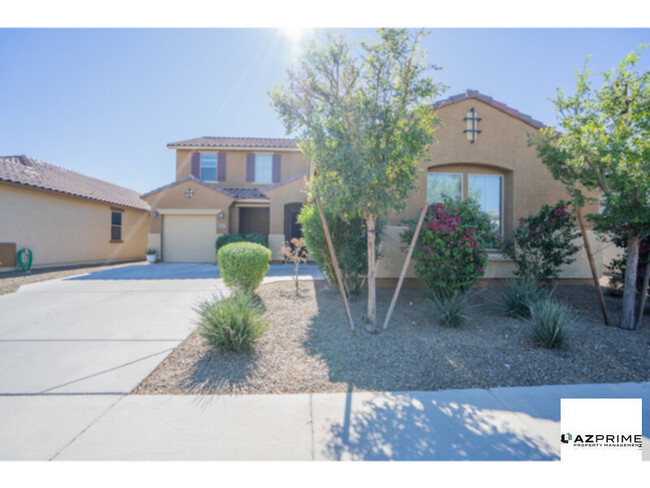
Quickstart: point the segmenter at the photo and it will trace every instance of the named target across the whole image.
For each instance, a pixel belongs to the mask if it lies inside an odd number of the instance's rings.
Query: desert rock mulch
[[[529,325],[523,321],[506,317],[493,308],[499,288],[482,289],[478,294],[468,322],[458,328],[445,328],[433,322],[430,303],[423,289],[404,289],[389,328],[373,336],[365,331],[362,322],[366,302],[363,294],[352,301],[351,306],[357,330],[349,330],[337,290],[330,288],[323,282],[300,283],[300,296],[296,297],[293,283],[278,283],[261,286],[259,294],[265,305],[269,327],[252,352],[240,354],[218,352],[209,347],[196,330],[147,378],[133,392],[137,394],[254,394],[365,391],[397,391],[554,384],[649,381],[650,377],[650,314],[646,314],[645,323],[638,331],[627,331],[604,325],[594,290],[588,286],[563,286],[556,289],[555,296],[571,305],[580,314],[571,337],[562,349],[550,350],[534,346],[529,337]],[[377,322],[382,323],[393,292],[392,288],[379,288]],[[621,298],[606,296],[610,316],[616,324],[620,313]]]

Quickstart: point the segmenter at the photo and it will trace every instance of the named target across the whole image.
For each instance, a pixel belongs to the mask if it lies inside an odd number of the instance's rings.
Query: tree
[[[379,39],[351,44],[342,37],[327,36],[327,44],[320,44],[315,40],[306,44],[297,68],[288,72],[288,81],[271,92],[271,102],[289,133],[295,133],[300,141],[299,146],[308,160],[312,162],[315,176],[310,183],[310,194],[323,200],[331,211],[345,219],[361,217],[366,221],[368,257],[368,296],[367,319],[371,330],[376,331],[375,237],[378,219],[392,212],[404,211],[406,198],[414,188],[426,150],[434,141],[434,129],[439,122],[432,108],[432,103],[443,87],[429,75],[438,68],[426,63],[426,52],[419,47],[424,31],[413,33],[403,29],[379,29]]]
[[[603,87],[592,90],[586,61],[582,71],[577,74],[577,88],[574,96],[566,96],[560,89],[554,101],[559,120],[560,133],[551,128],[545,129],[529,140],[544,163],[551,171],[554,177],[564,183],[576,204],[581,206],[590,199],[585,193],[596,190],[602,194],[603,212],[588,216],[596,231],[616,233],[627,237],[627,261],[623,297],[623,309],[619,326],[624,329],[635,329],[636,275],[641,240],[650,233],[650,72],[640,73],[633,71],[645,46],[625,57],[617,68],[603,74]]]

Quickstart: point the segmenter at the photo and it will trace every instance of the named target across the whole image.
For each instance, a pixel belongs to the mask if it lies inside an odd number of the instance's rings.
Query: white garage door
[[[212,215],[165,215],[163,221],[163,260],[167,262],[206,262],[214,263],[216,259],[215,247],[217,223],[216,216]]]

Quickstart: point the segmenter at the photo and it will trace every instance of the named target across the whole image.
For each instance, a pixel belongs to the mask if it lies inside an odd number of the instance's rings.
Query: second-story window
[[[269,183],[273,182],[273,160],[272,155],[268,154],[255,154],[255,164],[254,183]]]
[[[202,153],[200,157],[200,179],[204,181],[217,181],[217,154],[213,153]]]

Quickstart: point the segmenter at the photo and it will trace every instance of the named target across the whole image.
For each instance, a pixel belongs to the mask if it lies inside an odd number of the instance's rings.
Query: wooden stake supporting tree
[[[595,286],[599,299],[604,320],[607,326],[609,326],[610,322],[604,298],[600,284],[591,249],[580,206],[576,204],[576,214],[582,235],[585,247]]]
[[[322,224],[335,273],[340,294],[344,305],[346,314],[351,330],[354,330],[354,325],[342,281],[337,259],[334,250],[329,230],[319,197],[315,199]]]
[[[426,215],[428,207],[424,206],[421,211],[420,217],[417,225],[406,257],[403,266],[388,312],[384,322],[383,329],[387,328],[399,295],[413,252],[416,243]]]

